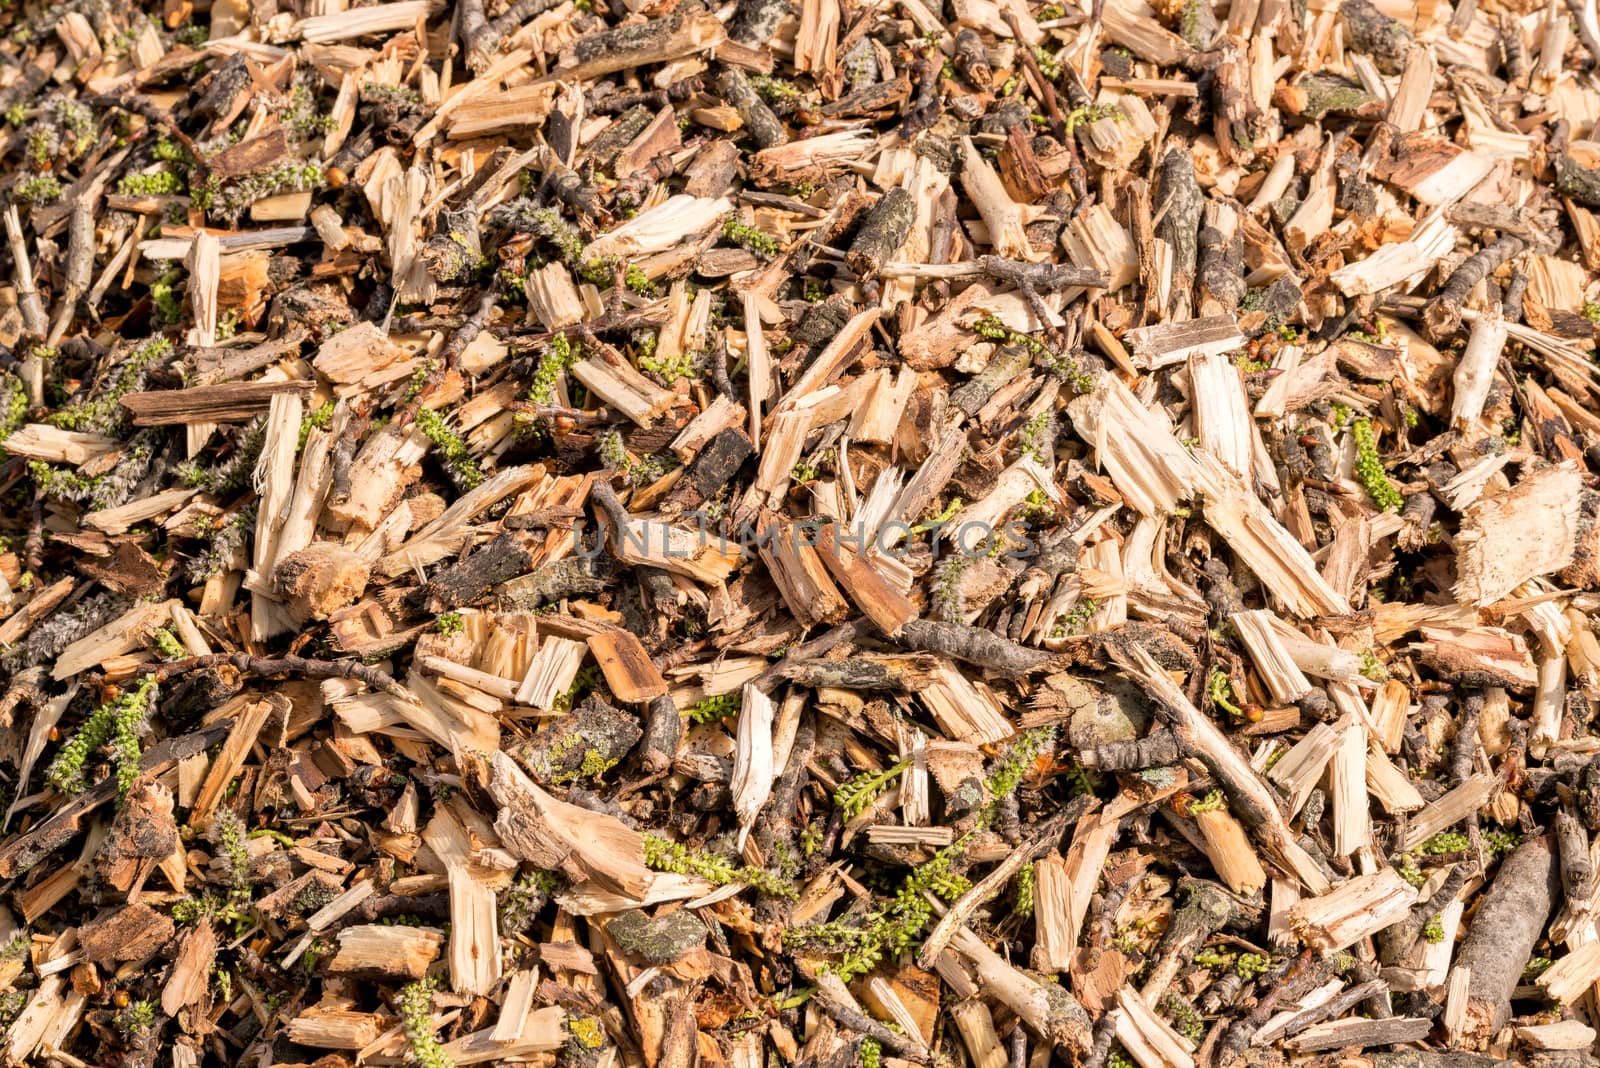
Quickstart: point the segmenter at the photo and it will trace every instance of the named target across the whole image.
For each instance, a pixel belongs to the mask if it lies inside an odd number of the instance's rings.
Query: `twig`
[[[386,672],[355,660],[330,661],[293,656],[273,658],[258,657],[245,653],[220,653],[174,661],[146,663],[140,666],[140,672],[153,674],[162,680],[197,671],[206,671],[229,665],[242,672],[264,678],[283,674],[300,675],[316,678],[345,678],[361,682],[397,698],[411,699],[411,693]]]

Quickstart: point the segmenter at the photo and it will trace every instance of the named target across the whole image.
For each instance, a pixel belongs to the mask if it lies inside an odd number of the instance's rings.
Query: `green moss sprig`
[[[13,198],[19,203],[31,205],[39,205],[51,203],[60,198],[63,190],[58,179],[51,175],[39,174],[30,177],[18,183],[13,190]]]
[[[736,216],[730,215],[724,222],[722,233],[724,238],[749,250],[768,257],[775,257],[781,253],[783,247],[777,238],[754,226],[739,221]]]
[[[1022,456],[1029,457],[1041,464],[1045,462],[1047,437],[1052,418],[1052,412],[1047,408],[1037,413],[1025,423],[1019,434],[1018,441],[1019,452]]]
[[[649,277],[643,269],[635,265],[629,264],[624,273],[624,286],[631,291],[646,298],[657,298],[660,294],[659,287],[651,281]]]
[[[579,349],[563,334],[556,334],[550,341],[540,356],[527,397],[529,403],[544,406],[554,403],[555,388],[560,377],[580,356]]]
[[[865,1037],[860,1041],[859,1052],[859,1063],[862,1068],[881,1068],[882,1062],[882,1046],[877,1040],[870,1037]]]
[[[400,991],[397,1007],[405,1034],[416,1062],[423,1068],[454,1068],[454,1063],[436,1038],[432,1016],[435,979],[425,978],[410,983]]]
[[[995,316],[986,315],[973,324],[973,331],[987,340],[1018,346],[1029,352],[1038,364],[1048,371],[1063,376],[1076,393],[1085,394],[1093,390],[1093,377],[1082,362],[1067,354],[1058,353],[1031,336],[1011,329]]]
[[[132,706],[114,718],[113,740],[118,798],[125,797],[138,775],[141,752],[140,737],[149,709],[146,703],[143,707]],[[155,689],[153,677],[148,676],[150,688]]]
[[[1469,848],[1470,842],[1467,836],[1459,832],[1445,831],[1434,835],[1425,841],[1418,847],[1417,851],[1426,855],[1439,855],[1464,851]]]
[[[866,809],[888,786],[891,782],[910,766],[910,759],[902,759],[884,770],[864,772],[841,784],[834,793],[833,800],[842,817],[847,820],[852,819]]]
[[[282,117],[282,124],[297,140],[308,140],[326,133],[335,125],[333,115],[319,112],[314,93],[309,85],[302,83],[292,89],[289,96],[289,104]]]
[[[1196,952],[1193,958],[1195,964],[1212,969],[1232,969],[1243,979],[1250,980],[1256,978],[1265,973],[1271,966],[1271,956],[1250,952],[1236,954],[1208,947]]]
[[[791,946],[812,946],[839,952],[839,960],[829,968],[847,982],[870,971],[886,958],[909,951],[933,917],[933,908],[926,895],[932,893],[945,900],[953,900],[970,888],[970,880],[951,869],[954,861],[965,853],[973,836],[970,831],[907,874],[892,899],[863,918],[859,924],[848,919],[808,925],[784,932],[784,942]]]
[[[787,105],[791,107],[801,101],[804,95],[793,83],[779,77],[751,73],[749,77],[750,84],[769,105]]]
[[[1376,439],[1370,418],[1356,419],[1351,428],[1357,448],[1355,472],[1368,494],[1382,509],[1398,512],[1404,505],[1404,498],[1390,478],[1377,454]]]
[[[689,707],[686,713],[691,722],[700,725],[718,721],[738,713],[741,708],[741,702],[737,694],[728,694],[709,696]]]
[[[243,489],[248,485],[265,442],[266,426],[264,417],[257,417],[244,430],[237,448],[229,457],[209,467],[194,461],[187,461],[178,465],[177,472],[184,485],[200,488],[218,495],[227,495]]]
[[[661,477],[665,472],[660,462],[652,458],[636,460],[627,451],[619,431],[613,429],[601,433],[596,439],[596,445],[602,464],[608,469],[621,474],[635,487],[647,486]]]
[[[809,925],[785,931],[784,940],[788,945],[825,947],[841,955],[831,969],[846,981],[871,971],[881,960],[910,950],[934,916],[928,894],[952,901],[971,888],[971,881],[953,869],[954,862],[964,855],[975,834],[991,825],[1005,799],[1019,787],[1032,761],[1054,744],[1055,726],[1045,726],[1023,733],[998,760],[985,781],[991,799],[979,812],[973,829],[934,854],[932,858],[909,871],[891,899],[858,922],[842,920]]]
[[[138,1033],[148,1032],[155,1023],[156,1009],[154,1001],[149,999],[140,999],[129,1002],[118,1015],[119,1021],[129,1032]]]
[[[560,887],[560,880],[552,872],[536,871],[523,876],[514,883],[499,898],[499,912],[500,930],[503,937],[515,937],[530,928],[548,899]]]
[[[1220,668],[1213,668],[1208,680],[1207,693],[1213,704],[1235,718],[1244,718],[1244,711],[1232,702],[1232,686],[1226,673]]]
[[[0,373],[0,442],[7,438],[25,423],[29,406],[26,388],[18,375],[8,372]]]
[[[251,885],[251,860],[245,843],[247,838],[246,828],[241,818],[232,810],[224,807],[218,810],[213,822],[212,833],[220,852],[227,862],[230,896],[247,896]]]
[[[1053,747],[1056,731],[1054,726],[1042,726],[1024,732],[1001,758],[985,782],[992,799],[980,815],[980,825],[986,827],[990,824],[1002,801],[1019,787],[1028,769],[1041,754]]]
[[[181,176],[170,171],[163,170],[150,173],[128,175],[119,180],[118,193],[125,196],[155,196],[176,195],[184,193],[188,185]]]
[[[1486,829],[1480,833],[1480,839],[1490,859],[1497,859],[1508,853],[1519,845],[1521,840],[1519,836],[1511,832],[1499,829]]]
[[[1057,639],[1070,637],[1082,633],[1088,626],[1098,609],[1097,603],[1093,598],[1085,596],[1080,598],[1076,605],[1062,617],[1061,621],[1052,629],[1051,637]]]
[[[130,689],[95,709],[58,753],[46,771],[46,779],[63,794],[79,794],[85,789],[84,768],[89,756],[110,740],[113,744],[113,754],[119,798],[124,795],[137,777],[140,754],[139,735],[158,694],[158,684],[154,675],[145,675]]]
[[[1023,918],[1032,917],[1035,907],[1035,892],[1036,886],[1035,865],[1030,862],[1022,866],[1018,871],[1016,878],[1016,896],[1014,910],[1017,915]]]
[[[297,443],[297,452],[303,450],[312,430],[317,429],[326,429],[331,423],[336,407],[336,402],[330,399],[311,412],[306,418],[302,420]]]
[[[1271,964],[1270,956],[1250,952],[1246,952],[1239,955],[1235,965],[1235,970],[1240,977],[1247,980],[1255,979],[1266,972]]]
[[[681,352],[674,357],[664,357],[653,355],[641,355],[638,360],[639,367],[643,370],[654,374],[669,385],[678,379],[693,379],[698,376],[694,352]]]
[[[194,205],[234,226],[252,204],[264,198],[285,193],[320,189],[327,184],[326,172],[320,164],[312,161],[286,161],[260,174],[248,176],[226,185],[213,175],[203,187],[193,191]]]
[[[644,858],[646,865],[655,870],[695,876],[718,885],[745,883],[770,896],[791,899],[798,896],[797,888],[790,882],[752,865],[737,865],[727,858],[706,850],[692,850],[680,843],[651,834],[644,836]]]
[[[463,441],[446,423],[438,413],[430,409],[419,408],[416,417],[417,427],[438,449],[442,464],[458,490],[472,490],[483,482],[485,476]]]
[[[1032,50],[1034,58],[1038,65],[1040,73],[1048,80],[1053,82],[1060,77],[1061,71],[1055,57],[1041,45],[1035,45]]]
[[[188,655],[187,649],[169,627],[160,627],[153,632],[152,637],[159,655],[168,660],[185,659]]]
[[[208,543],[192,560],[189,569],[190,576],[198,581],[204,581],[228,568],[244,546],[255,526],[256,508],[250,507],[232,515],[208,532]]]
[[[82,431],[107,432],[122,420],[123,413],[119,403],[122,396],[142,388],[146,376],[153,365],[169,357],[173,351],[172,343],[162,336],[143,341],[124,357],[113,363],[115,369],[103,388],[92,400],[69,406],[49,416],[47,422],[63,429]]]

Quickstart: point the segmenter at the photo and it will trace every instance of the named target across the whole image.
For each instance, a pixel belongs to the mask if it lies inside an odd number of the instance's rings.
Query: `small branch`
[[[902,644],[911,649],[948,656],[1002,675],[1017,677],[1045,669],[1055,658],[1051,654],[1019,645],[990,631],[958,623],[918,619],[907,622],[898,636]]]
[[[292,656],[273,658],[256,657],[245,653],[224,653],[189,658],[171,662],[147,663],[140,666],[139,672],[154,674],[158,679],[163,680],[197,671],[205,671],[224,666],[231,666],[244,673],[265,678],[282,674],[301,675],[314,678],[345,678],[361,682],[397,698],[412,699],[409,691],[384,671],[353,660],[328,661]]]

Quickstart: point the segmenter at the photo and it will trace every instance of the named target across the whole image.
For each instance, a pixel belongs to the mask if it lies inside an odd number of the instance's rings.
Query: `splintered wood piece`
[[[1058,1047],[1079,1054],[1088,1050],[1091,1024],[1085,1009],[1069,994],[1057,985],[1039,982],[1008,964],[971,931],[963,926],[954,936],[950,947],[974,968],[987,995],[1007,1006],[1038,1035]]]
[[[169,618],[172,601],[137,605],[62,649],[56,658],[51,673],[54,679],[65,679],[109,659],[123,655],[143,645],[151,632]]]
[[[1200,475],[1193,457],[1179,442],[1168,419],[1144,406],[1122,381],[1108,374],[1096,377],[1094,391],[1069,403],[1067,409],[1080,436],[1094,446],[1097,462],[1104,467],[1128,504],[1142,515],[1161,517],[1170,514],[1192,493]]]
[[[867,557],[844,548],[838,538],[835,525],[830,523],[822,526],[818,532],[818,552],[824,564],[858,608],[885,634],[891,636],[898,634],[904,625],[919,615],[915,605],[886,579]]]
[[[445,866],[449,887],[451,924],[448,955],[452,989],[485,997],[496,986],[501,974],[497,914],[496,886],[510,882],[501,873],[483,868],[472,860],[476,842],[492,847],[492,842],[484,842],[481,835],[471,833],[448,808],[438,808],[421,837]]]
[[[338,949],[328,963],[329,971],[336,973],[375,974],[404,979],[417,979],[425,975],[429,965],[437,958],[444,936],[442,931],[429,927],[374,925],[347,926],[337,934]]]
[[[1568,953],[1542,972],[1535,981],[1545,992],[1548,997],[1563,1005],[1570,1004],[1600,981],[1600,943],[1588,943]]]
[[[616,364],[597,357],[578,361],[568,371],[598,398],[641,426],[648,426],[675,403],[676,395],[658,386],[625,364]]]
[[[1255,573],[1265,586],[1298,616],[1345,614],[1350,609],[1346,598],[1327,583],[1302,545],[1283,527],[1246,485],[1206,454],[1199,456],[1200,478],[1196,481],[1203,495],[1205,520]]]
[[[1287,1040],[1287,1044],[1296,1051],[1307,1052],[1329,1049],[1356,1048],[1377,1045],[1418,1041],[1428,1035],[1432,1028],[1432,1020],[1425,1018],[1396,1017],[1382,1020],[1346,1019],[1316,1025]]]
[[[525,1031],[532,1010],[531,1005],[538,979],[538,969],[521,969],[513,974],[507,988],[501,1010],[492,1034],[493,1039],[499,1044],[511,1044]]]
[[[774,775],[773,725],[775,706],[771,699],[754,685],[747,683],[742,690],[742,707],[738,724],[735,755],[730,786],[735,814],[739,824],[739,848],[743,848],[748,835],[771,793]]]
[[[1267,885],[1267,876],[1242,825],[1226,809],[1211,809],[1192,813],[1202,837],[1205,850],[1223,883],[1236,892],[1245,895],[1252,895]]]
[[[1231,360],[1220,351],[1189,354],[1188,367],[1193,396],[1194,422],[1202,444],[1232,473],[1242,479],[1249,479],[1253,470],[1254,432],[1247,396],[1238,372]]]
[[[1367,730],[1362,724],[1353,722],[1344,727],[1330,763],[1328,772],[1333,804],[1333,844],[1335,853],[1345,857],[1370,843],[1370,826],[1366,768]]]
[[[1298,701],[1310,691],[1311,684],[1285,648],[1273,624],[1271,613],[1265,610],[1235,612],[1230,618],[1274,700],[1285,703]]]
[[[942,730],[953,739],[979,745],[996,743],[1012,736],[1016,729],[1004,716],[999,704],[987,689],[981,690],[949,662],[941,660],[934,670],[933,676],[917,693],[918,698]]]
[[[792,523],[770,520],[761,533],[758,550],[790,612],[807,625],[841,622],[848,613],[849,606],[830,577],[828,568],[809,537]]]
[[[588,636],[587,645],[618,700],[629,703],[645,703],[666,693],[668,689],[666,682],[650,659],[643,645],[635,635],[617,628],[608,628]]]
[[[1401,745],[1405,723],[1410,709],[1410,689],[1397,679],[1388,679],[1373,696],[1369,719],[1375,741],[1382,746],[1384,752],[1390,754],[1398,753]]]
[[[571,687],[589,650],[588,642],[548,634],[543,639],[514,695],[516,702],[550,712],[557,697],[566,693]]]
[[[372,1044],[387,1030],[385,1018],[377,1014],[355,1010],[352,1002],[345,999],[326,999],[322,1002],[308,1007],[286,1024],[289,1039],[297,1044],[319,1049],[361,1050]]]
[[[1220,356],[1238,348],[1244,341],[1232,314],[1140,328],[1129,332],[1133,357],[1143,370],[1154,370],[1190,360],[1195,357]]]
[[[312,365],[318,373],[336,383],[345,384],[357,382],[376,372],[381,372],[406,359],[405,350],[391,340],[376,323],[363,321],[330,336],[319,345]]]
[[[1352,297],[1379,293],[1393,286],[1419,279],[1436,265],[1455,245],[1459,232],[1446,221],[1443,213],[1435,211],[1406,240],[1384,245],[1365,259],[1339,268],[1331,272],[1330,279],[1347,296]]]
[[[196,1005],[204,995],[210,982],[212,965],[217,952],[217,940],[209,918],[202,918],[184,938],[170,974],[163,988],[161,997],[162,1011],[174,1017],[181,1009]]]
[[[695,53],[713,50],[727,38],[722,23],[708,14],[687,15],[678,11],[672,15],[636,26],[630,26],[586,35],[577,39],[570,50],[570,62],[564,55],[563,65],[549,76],[575,85],[610,73],[681,58]]]
[[[1472,776],[1425,807],[1409,820],[1401,848],[1411,851],[1436,834],[1456,824],[1480,808],[1500,788],[1496,776],[1481,773]]]
[[[1370,793],[1384,809],[1392,813],[1413,812],[1424,807],[1426,803],[1424,798],[1404,772],[1397,767],[1382,750],[1374,747],[1369,749],[1365,763],[1366,786]]]
[[[1534,1049],[1547,1050],[1572,1050],[1592,1048],[1597,1038],[1596,1030],[1577,1019],[1569,1019],[1553,1023],[1515,1027],[1514,1032],[1518,1041]]]
[[[974,1068],[1004,1068],[1008,1063],[1007,1053],[995,1030],[993,1018],[987,1006],[980,999],[968,999],[953,1005],[950,1010],[951,1016],[962,1039]]]
[[[631,518],[625,528],[613,532],[617,558],[626,564],[647,566],[681,575],[706,585],[720,584],[727,580],[739,562],[738,554],[725,543],[719,547],[718,542],[697,531],[657,521]]]
[[[1042,972],[1062,972],[1070,969],[1076,949],[1077,924],[1073,918],[1075,911],[1072,907],[1073,887],[1065,859],[1057,855],[1049,855],[1034,862],[1036,947],[1033,956],[1033,966]]]
[[[1024,227],[1027,221],[1022,207],[1011,198],[999,176],[980,153],[971,140],[963,139],[963,160],[961,182],[983,221],[988,241],[997,255],[1010,258],[1029,259],[1036,258]]]
[[[190,812],[190,826],[205,827],[228,785],[239,773],[268,720],[274,713],[286,717],[291,709],[291,702],[280,693],[247,702],[237,713],[227,737],[215,758]]]
[[[1331,952],[1344,949],[1363,938],[1376,934],[1404,918],[1416,900],[1416,892],[1393,868],[1386,868],[1377,874],[1358,876],[1319,896],[1301,899],[1290,911],[1290,923],[1298,937],[1322,951]]]
[[[643,863],[643,838],[612,816],[592,812],[553,798],[530,780],[504,753],[494,752],[491,759],[492,774],[485,788],[500,807],[493,826],[509,853],[547,870],[561,870],[577,883],[593,882],[601,889],[640,902],[653,879]]]
[[[1192,1068],[1194,1048],[1193,1043],[1178,1033],[1148,1006],[1137,991],[1124,989],[1117,992],[1114,1032],[1117,1040],[1141,1068]]]
[[[548,1006],[529,1013],[519,1034],[509,1042],[496,1038],[495,1028],[477,1030],[442,1045],[442,1054],[455,1065],[468,1065],[501,1061],[505,1059],[529,1059],[532,1055],[559,1050],[572,1038],[567,1028],[567,1011],[559,1006]]]
[[[1526,475],[1505,494],[1480,500],[1467,510],[1457,540],[1460,578],[1454,590],[1458,601],[1483,606],[1504,598],[1527,580],[1557,572],[1572,562],[1576,548],[1582,478],[1578,465],[1569,461]],[[1539,531],[1538,538],[1528,538],[1528,531]]]

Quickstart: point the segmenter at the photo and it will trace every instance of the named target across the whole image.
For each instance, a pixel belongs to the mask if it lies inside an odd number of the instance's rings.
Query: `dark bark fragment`
[[[1205,201],[1195,176],[1193,161],[1186,152],[1173,148],[1168,151],[1159,169],[1154,196],[1154,204],[1158,219],[1155,225],[1155,237],[1167,242],[1172,256],[1171,286],[1166,312],[1171,319],[1182,320],[1192,317],[1192,295],[1196,269],[1199,230]]]
[[[728,101],[738,112],[745,126],[758,146],[763,149],[786,143],[789,138],[782,123],[752,85],[743,71],[736,67],[726,66],[719,79],[719,87]]]
[[[1470,1034],[1481,1038],[1498,1030],[1510,1015],[1510,999],[1550,914],[1557,883],[1557,863],[1547,836],[1526,841],[1507,857],[1487,891],[1456,957],[1457,964],[1471,968],[1467,1029]]]

